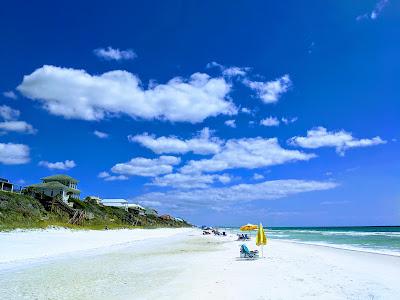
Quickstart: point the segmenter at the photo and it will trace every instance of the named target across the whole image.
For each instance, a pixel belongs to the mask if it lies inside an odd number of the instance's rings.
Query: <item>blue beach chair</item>
[[[240,241],[246,241],[250,240],[250,237],[246,234],[237,234],[238,238],[237,240]]]
[[[245,244],[242,244],[240,248],[240,257],[243,258],[253,259],[258,258],[258,250],[252,251],[251,252]]]

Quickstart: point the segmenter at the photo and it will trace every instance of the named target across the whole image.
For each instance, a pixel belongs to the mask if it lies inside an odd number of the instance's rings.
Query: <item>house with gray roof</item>
[[[78,180],[77,180],[72,177],[65,175],[59,174],[61,175],[54,175],[42,178],[41,177],[42,183],[30,185],[27,188],[34,192],[38,193],[42,193],[48,196],[53,197],[60,195],[62,200],[67,203],[70,198],[79,199],[80,197],[80,191],[77,187]]]
[[[117,207],[125,209],[127,212],[128,210],[128,201],[125,199],[119,199],[112,198],[114,199],[103,199],[101,200],[101,204],[105,206]]]
[[[148,216],[156,216],[154,217],[158,216],[158,214],[157,210],[156,210],[152,208],[146,207],[145,210],[145,214]]]

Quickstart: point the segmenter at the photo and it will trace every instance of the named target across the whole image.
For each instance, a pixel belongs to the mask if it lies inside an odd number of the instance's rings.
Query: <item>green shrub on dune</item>
[[[47,227],[47,223],[55,223],[53,224],[67,222],[68,218],[66,215],[54,214],[47,211],[39,201],[32,197],[26,195],[14,193],[0,191],[0,230],[17,228],[42,227]]]

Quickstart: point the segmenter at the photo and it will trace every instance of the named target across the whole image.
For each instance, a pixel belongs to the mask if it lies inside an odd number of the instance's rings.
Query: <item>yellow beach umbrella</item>
[[[257,246],[261,246],[262,258],[263,256],[263,246],[267,244],[267,241],[266,236],[262,225],[260,222],[260,226],[259,224],[258,229],[256,237],[256,244]]]
[[[240,227],[241,232],[242,231],[250,231],[255,230],[259,227],[257,225],[251,224],[247,224]]]

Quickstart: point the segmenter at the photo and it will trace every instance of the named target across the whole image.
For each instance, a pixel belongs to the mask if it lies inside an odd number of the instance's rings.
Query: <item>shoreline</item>
[[[363,253],[373,254],[380,255],[395,257],[400,257],[400,252],[399,254],[383,253],[385,252],[374,251],[374,249],[368,249],[358,248],[354,247],[354,249],[346,248],[344,248],[348,246],[345,244],[331,244],[325,243],[327,244],[321,244],[310,242],[305,242],[293,240],[279,239],[269,238],[269,240],[291,243],[303,245],[309,245],[319,247],[331,248],[334,249],[348,251]]]

